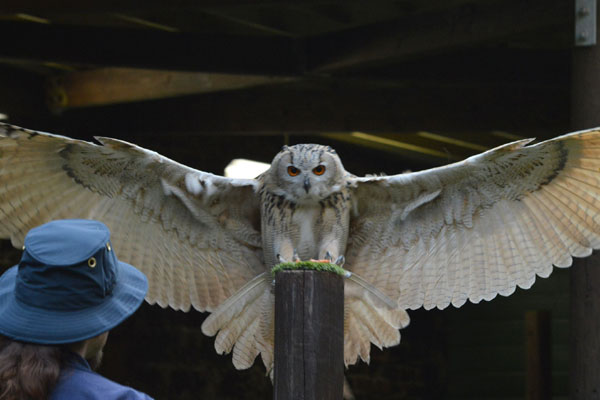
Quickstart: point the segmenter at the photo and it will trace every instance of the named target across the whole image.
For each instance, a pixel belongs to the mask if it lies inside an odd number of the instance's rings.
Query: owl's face
[[[265,174],[265,184],[270,191],[276,194],[285,196],[288,200],[301,203],[315,201],[319,201],[340,190],[345,183],[346,173],[338,156],[332,147],[313,144],[301,144],[293,146],[284,146],[274,159],[269,170]]]

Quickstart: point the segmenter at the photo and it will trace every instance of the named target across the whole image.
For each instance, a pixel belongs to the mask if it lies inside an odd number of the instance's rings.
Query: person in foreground
[[[145,394],[107,379],[92,371],[99,365],[109,331],[135,312],[142,303],[148,287],[147,279],[139,270],[117,259],[111,246],[109,229],[103,224],[92,220],[56,220],[32,229],[26,236],[23,255],[18,265],[7,270],[0,278],[0,400],[7,400],[124,399],[152,399]]]

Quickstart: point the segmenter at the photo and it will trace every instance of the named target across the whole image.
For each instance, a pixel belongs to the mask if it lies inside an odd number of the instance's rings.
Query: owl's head
[[[287,199],[294,202],[302,202],[319,201],[340,190],[345,184],[346,173],[339,157],[331,147],[314,144],[300,144],[292,146],[284,146],[280,152],[276,155],[269,169],[263,176],[266,188],[272,193],[283,196]]]

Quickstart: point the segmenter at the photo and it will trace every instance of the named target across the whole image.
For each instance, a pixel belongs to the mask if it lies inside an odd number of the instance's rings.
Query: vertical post
[[[552,369],[551,354],[551,314],[547,311],[528,311],[525,315],[526,347],[527,355],[526,381],[527,395],[527,400],[544,400],[552,398],[552,377],[551,373]]]
[[[583,259],[575,259],[571,274],[571,288],[570,293],[571,309],[570,382],[570,399],[574,400],[583,399],[600,399],[600,255],[596,253],[590,257]],[[573,49],[572,66],[572,97],[571,116],[573,128],[578,130],[600,126],[600,49],[597,45],[587,47],[577,47]]]
[[[343,322],[344,308],[343,303],[344,285],[342,276],[333,273],[308,270],[279,271],[276,276],[275,293],[275,349],[274,372],[274,400],[342,400],[343,382]]]

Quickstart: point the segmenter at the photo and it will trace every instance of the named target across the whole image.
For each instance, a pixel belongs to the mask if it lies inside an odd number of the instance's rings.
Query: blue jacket
[[[77,355],[73,354],[69,359],[66,366],[62,371],[57,384],[50,395],[49,400],[152,400],[152,398],[145,394],[129,387],[118,384],[92,371],[88,363],[84,359]]]

